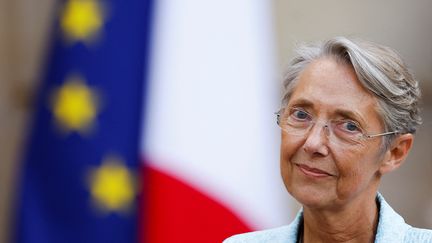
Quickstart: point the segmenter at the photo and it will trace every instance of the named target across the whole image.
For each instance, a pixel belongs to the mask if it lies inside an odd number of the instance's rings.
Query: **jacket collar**
[[[397,214],[385,200],[383,196],[378,192],[376,199],[378,203],[379,207],[379,220],[377,229],[377,233],[375,239],[375,243],[394,242],[402,242],[407,232],[410,227],[399,214]]]
[[[403,242],[404,237],[407,231],[410,227],[399,214],[396,213],[385,200],[383,196],[378,192],[376,198],[379,210],[379,216],[376,236],[375,237],[375,243],[399,242]],[[287,233],[291,241],[289,242],[296,242],[299,231],[300,226],[303,221],[303,208],[297,213],[296,217],[292,223],[288,225]]]

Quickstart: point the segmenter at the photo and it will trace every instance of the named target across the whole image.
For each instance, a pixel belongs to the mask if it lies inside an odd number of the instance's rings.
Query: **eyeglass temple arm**
[[[280,120],[280,115],[281,111],[280,110],[276,112],[273,113],[276,115],[277,121],[276,121],[279,126]]]
[[[376,137],[389,135],[394,134],[396,134],[400,132],[398,131],[390,131],[392,132],[387,132],[378,134],[366,135],[367,138],[372,138]]]

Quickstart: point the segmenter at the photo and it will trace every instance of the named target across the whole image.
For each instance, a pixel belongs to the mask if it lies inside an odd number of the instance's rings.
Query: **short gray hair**
[[[296,56],[292,59],[285,75],[283,83],[284,89],[284,95],[282,101],[282,106],[287,104],[296,85],[299,76],[308,64],[318,59],[325,57],[335,58],[336,61],[348,64],[353,67],[358,78],[362,85],[376,97],[379,105],[378,109],[385,127],[386,131],[397,131],[400,133],[415,133],[417,126],[421,124],[420,110],[419,107],[420,91],[418,83],[399,55],[391,48],[373,43],[360,40],[353,40],[343,37],[337,37],[326,41],[315,44],[305,44],[298,47],[296,51]],[[387,139],[386,148],[392,139]]]

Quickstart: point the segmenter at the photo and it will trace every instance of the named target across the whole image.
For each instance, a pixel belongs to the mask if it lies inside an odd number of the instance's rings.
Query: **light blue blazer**
[[[381,194],[377,193],[377,200],[380,208],[379,213],[379,220],[375,239],[375,243],[432,243],[432,230],[415,228],[405,223],[404,219],[391,208],[389,204],[385,201]],[[302,221],[303,214],[301,210],[297,215],[294,221],[289,225],[267,230],[252,232],[233,236],[225,240],[224,243],[296,243],[299,226]]]

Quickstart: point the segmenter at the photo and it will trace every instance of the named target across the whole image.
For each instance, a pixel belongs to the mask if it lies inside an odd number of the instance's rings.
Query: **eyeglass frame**
[[[370,139],[382,136],[384,136],[396,134],[400,134],[400,131],[396,130],[395,131],[391,131],[375,134],[366,134],[361,131],[361,138],[366,139]],[[281,116],[281,111],[286,109],[284,108],[282,108],[278,111],[274,113],[276,116],[278,126],[284,131],[285,131],[281,126],[280,122]],[[311,121],[312,125],[308,129],[312,128],[317,122],[315,121]],[[326,129],[330,129],[328,124],[327,124],[328,122],[323,126],[328,128]]]

